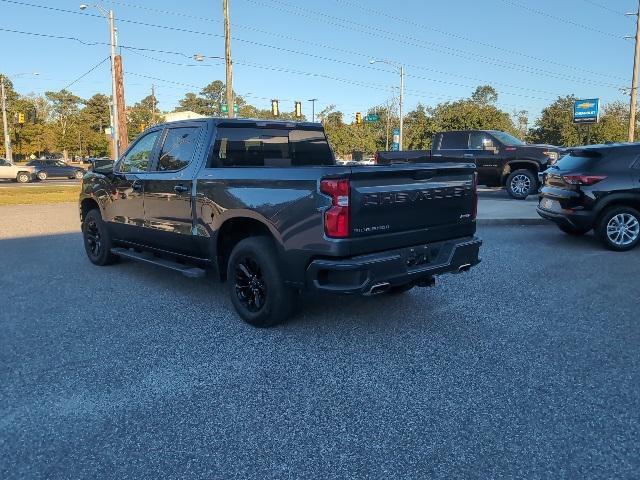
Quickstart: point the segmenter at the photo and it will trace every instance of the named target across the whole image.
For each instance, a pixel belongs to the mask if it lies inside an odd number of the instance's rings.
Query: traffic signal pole
[[[399,108],[399,113],[400,117],[399,122],[399,151],[403,151],[403,107],[404,85],[404,68],[401,64],[400,69],[400,85]]]
[[[4,142],[6,159],[10,162],[13,162],[11,143],[9,132],[7,117],[6,104],[5,77],[0,78],[0,91],[2,111],[3,128],[4,136]]]
[[[640,64],[640,2],[639,0],[638,10],[635,14],[637,19],[636,26],[635,44],[634,63],[632,81],[630,107],[630,114],[628,134],[628,142],[634,142],[635,138],[636,117],[637,105],[638,81],[638,71]]]

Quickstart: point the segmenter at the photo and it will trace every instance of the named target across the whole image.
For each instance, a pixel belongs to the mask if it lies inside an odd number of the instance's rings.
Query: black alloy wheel
[[[267,293],[267,288],[263,276],[262,271],[255,259],[248,256],[243,256],[235,266],[234,278],[235,284],[235,291],[238,299],[247,310],[253,313],[260,311],[265,305]]]

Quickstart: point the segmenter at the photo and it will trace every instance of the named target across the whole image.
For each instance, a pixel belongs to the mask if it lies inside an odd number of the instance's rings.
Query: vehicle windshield
[[[506,146],[521,146],[526,144],[519,139],[507,133],[498,131],[492,131],[491,134],[495,137],[502,143]]]

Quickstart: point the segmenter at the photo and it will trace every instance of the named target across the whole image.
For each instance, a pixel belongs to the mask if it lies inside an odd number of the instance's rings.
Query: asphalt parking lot
[[[483,226],[482,264],[467,274],[443,277],[435,289],[416,289],[404,295],[363,298],[308,296],[299,315],[285,326],[267,330],[252,329],[236,318],[224,289],[209,279],[195,280],[129,261],[99,269],[85,259],[75,217],[23,224],[8,210],[0,210],[0,251],[2,304],[0,325],[0,478],[152,478],[537,478],[637,478],[640,467],[640,323],[638,319],[640,249],[624,254],[606,252],[593,236],[570,238],[551,226]],[[48,219],[62,206],[41,209]]]

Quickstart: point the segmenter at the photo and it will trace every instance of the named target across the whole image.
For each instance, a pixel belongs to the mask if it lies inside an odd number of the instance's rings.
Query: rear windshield
[[[556,165],[560,170],[565,171],[571,171],[576,172],[579,170],[588,170],[598,159],[593,157],[577,156],[570,155],[566,155],[558,161]]]
[[[334,165],[334,158],[324,132],[317,130],[239,127],[220,127],[217,132],[213,158],[209,162],[208,167],[280,167]]]

